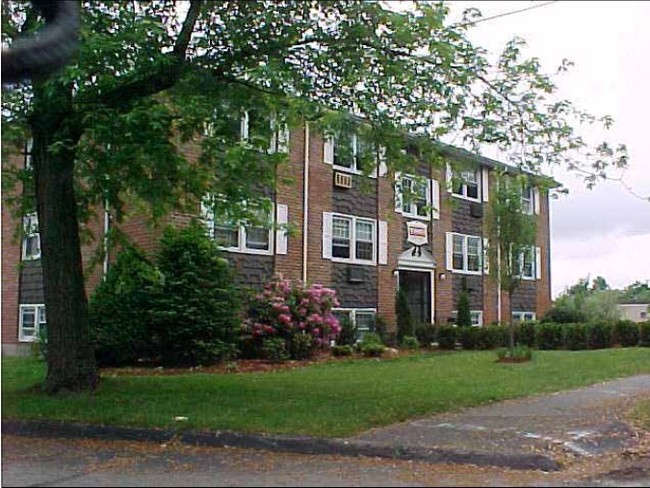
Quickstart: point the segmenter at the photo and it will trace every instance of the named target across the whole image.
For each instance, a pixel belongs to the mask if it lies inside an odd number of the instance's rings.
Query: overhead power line
[[[547,2],[541,4],[537,4],[532,6],[517,10],[503,13],[488,17],[478,19],[474,21],[456,25],[456,27],[464,27],[468,26],[475,25],[482,22],[508,16],[547,6],[558,2],[560,0],[555,0]]]

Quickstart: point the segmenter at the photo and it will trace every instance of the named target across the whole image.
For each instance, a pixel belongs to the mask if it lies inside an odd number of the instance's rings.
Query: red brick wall
[[[488,276],[484,274],[483,289],[483,324],[487,325],[498,321],[498,271],[493,263],[489,263],[490,268]],[[490,201],[482,203],[484,207],[483,228],[483,235],[489,238],[489,229],[488,225]],[[488,199],[494,194],[495,188],[495,181],[490,170],[488,184]]]
[[[290,151],[287,162],[279,167],[277,173],[276,204],[283,204],[288,206],[288,218],[293,230],[288,234],[287,251],[286,255],[275,254],[275,273],[281,273],[284,277],[294,280],[302,280],[303,240],[303,223],[304,209],[303,204],[304,182],[304,168],[305,136],[304,126],[292,131],[290,135]],[[310,159],[318,156],[311,152]],[[321,154],[319,163],[323,166]],[[316,232],[316,229],[310,229],[311,232]]]
[[[391,172],[384,177],[378,178],[378,218],[387,222],[388,234],[388,265],[378,265],[378,298],[377,313],[385,319],[389,332],[396,332],[397,323],[395,311],[395,295],[397,287],[397,279],[394,274],[398,264],[398,259],[403,250],[404,234],[403,216],[395,212],[394,203],[394,184],[395,178],[394,173]]]
[[[453,298],[453,285],[452,272],[446,269],[446,233],[452,231],[452,202],[451,193],[447,192],[445,177],[445,169],[441,170],[435,170],[432,174],[432,178],[437,179],[440,187],[440,219],[433,221],[432,244],[433,254],[436,265],[435,290],[435,323],[443,325],[447,325],[447,318],[451,316],[452,310],[454,309]],[[441,279],[441,274],[445,276],[445,279]]]
[[[539,320],[552,306],[551,292],[550,247],[549,203],[548,192],[540,192],[540,212],[537,225],[537,244],[541,249],[541,265],[542,269],[541,276],[541,280],[537,280],[537,291],[536,295],[537,307],[536,313]]]
[[[322,252],[323,212],[332,212],[332,199],[333,173],[332,166],[323,162],[323,136],[317,132],[314,127],[310,125],[309,152],[309,181],[308,238],[307,257],[308,267],[307,282],[312,283],[319,283],[329,286],[332,282],[332,270],[331,261],[323,259]]]
[[[5,198],[19,194],[23,189],[18,184],[12,193],[3,192],[1,213],[2,217],[2,235],[1,239],[2,245],[1,257],[2,285],[1,295],[2,299],[1,311],[2,335],[2,344],[18,344],[19,266],[21,259],[21,244],[18,238],[14,237],[19,222],[12,216],[11,207],[5,202]],[[3,147],[2,164],[3,170],[11,166],[22,166],[23,162],[21,155],[9,154],[7,149]]]

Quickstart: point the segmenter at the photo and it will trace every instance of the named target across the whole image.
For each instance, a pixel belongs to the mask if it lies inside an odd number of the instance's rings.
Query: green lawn
[[[180,425],[172,419],[177,416],[189,417],[182,426],[187,428],[329,436],[348,436],[370,428],[404,420],[410,417],[453,410],[497,400],[572,388],[614,378],[650,372],[650,348],[627,348],[590,351],[535,351],[533,362],[517,364],[498,364],[495,351],[477,352],[427,353],[391,360],[365,359],[328,363],[282,372],[214,375],[199,373],[176,376],[123,376],[102,378],[99,389],[92,395],[53,398],[42,394],[34,387],[44,376],[44,363],[24,358],[2,358],[2,417],[17,419],[51,419],[91,423],[168,428]]]

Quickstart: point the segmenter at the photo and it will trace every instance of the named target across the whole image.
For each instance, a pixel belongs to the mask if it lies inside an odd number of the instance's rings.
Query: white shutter
[[[537,215],[541,214],[540,213],[540,193],[538,188],[534,187],[533,186],[532,197],[533,197],[534,213]]]
[[[482,169],[482,181],[481,183],[483,199],[484,203],[489,201],[489,173],[488,169],[485,167],[483,168]]]
[[[324,259],[332,259],[332,242],[333,222],[333,218],[332,213],[323,212],[323,229],[322,244],[323,248],[322,251],[322,255]]]
[[[378,222],[379,228],[379,253],[378,260],[380,265],[384,265],[388,264],[388,238],[387,234],[388,230],[386,221],[381,220]]]
[[[384,146],[380,146],[379,149],[378,175],[380,177],[386,176],[387,172],[388,174],[388,169],[386,161],[386,149]]]
[[[440,219],[440,189],[438,180],[430,180],[431,196],[432,215],[433,219]]]
[[[453,178],[453,174],[451,166],[448,162],[446,168],[446,183],[447,191],[451,193],[453,190],[453,181],[452,183]]]
[[[287,205],[281,204],[276,204],[276,214],[277,218],[276,222],[279,226],[276,232],[276,254],[287,255],[287,238],[286,225],[288,222],[288,209]]]
[[[331,137],[329,137],[324,140],[323,159],[324,163],[332,165],[334,161],[334,139]]]
[[[535,269],[536,279],[540,281],[542,273],[541,252],[541,248],[539,247],[535,247]]]
[[[240,125],[240,137],[241,141],[248,141],[249,137],[249,115],[247,111],[246,110],[241,118]]]
[[[395,208],[395,213],[403,213],[403,203],[402,184],[401,173],[396,171],[395,176],[394,192]]]
[[[483,266],[484,274],[489,274],[489,258],[488,247],[489,245],[488,238],[483,238]]]
[[[447,231],[446,236],[446,266],[447,270],[453,270],[453,234]]]
[[[289,153],[290,132],[288,127],[286,124],[282,124],[278,130],[277,137],[277,151],[281,153]]]

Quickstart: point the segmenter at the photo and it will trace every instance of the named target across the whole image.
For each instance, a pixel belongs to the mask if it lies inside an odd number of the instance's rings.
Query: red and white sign
[[[427,225],[421,222],[417,221],[407,222],[407,241],[417,246],[422,246],[428,242],[427,229],[428,229]]]

